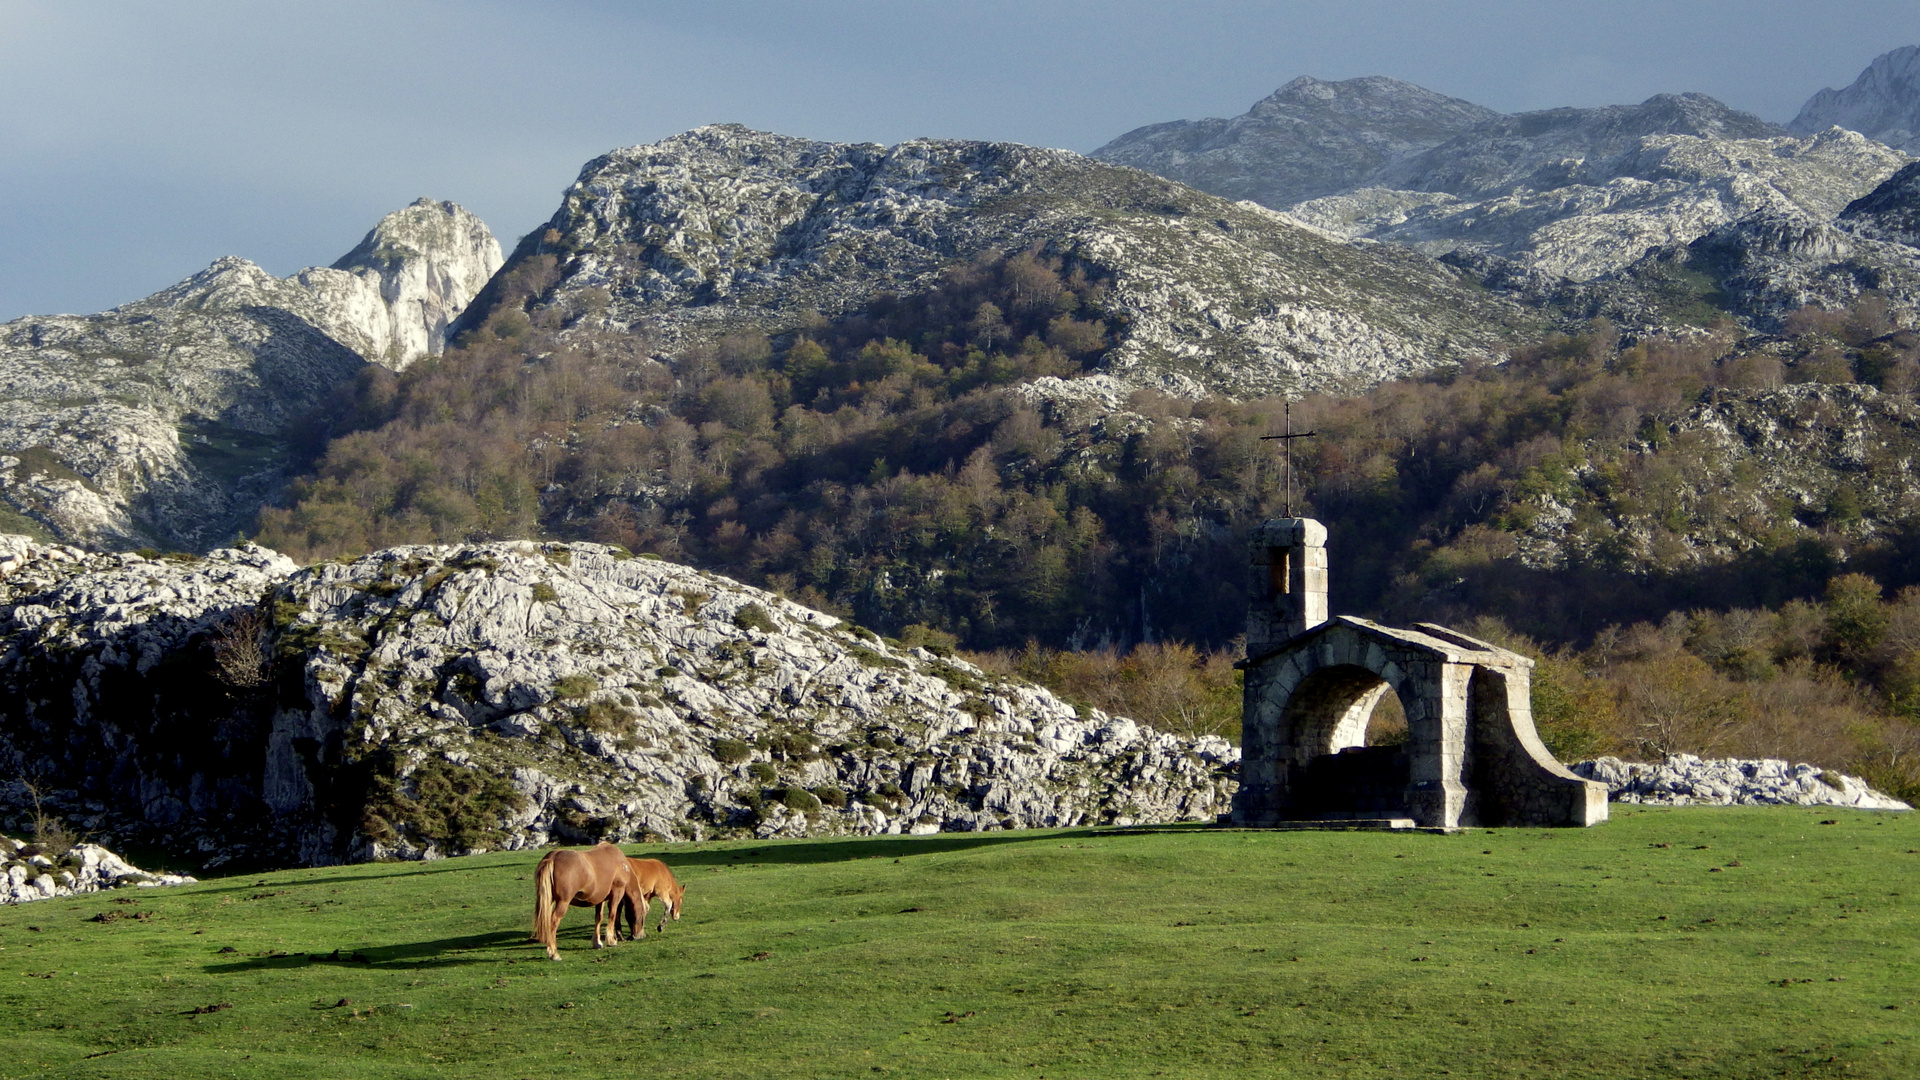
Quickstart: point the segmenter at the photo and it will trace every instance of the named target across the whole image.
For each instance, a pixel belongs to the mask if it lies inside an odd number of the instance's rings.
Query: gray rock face
[[[72,896],[126,886],[151,887],[195,883],[193,876],[142,871],[105,848],[95,844],[78,844],[56,854],[39,853],[34,845],[0,835],[0,905]]]
[[[915,292],[955,260],[1011,254],[1037,246],[1111,279],[1110,316],[1125,329],[1104,362],[1114,376],[1187,394],[1360,387],[1476,352],[1496,351],[1525,315],[1462,282],[1455,272],[1406,251],[1344,243],[1252,204],[1237,204],[1072,153],[1000,143],[918,140],[894,146],[825,144],[721,125],[614,152],[588,164],[545,231],[522,244],[511,265],[546,256],[556,259],[555,282],[538,301],[539,309],[573,321],[656,330],[668,341],[738,326],[784,331],[812,312],[836,314],[858,308],[879,292]]]
[[[243,259],[225,258],[168,290],[95,316],[32,316],[0,325],[0,526],[94,546],[203,550],[231,537],[286,478],[296,428],[320,410],[371,361],[397,367],[441,347],[448,318],[466,303],[500,261],[498,247],[477,219],[453,204],[422,201],[388,216],[337,268],[311,269],[281,280]]]
[[[1877,57],[1850,85],[1842,89],[1824,88],[1810,98],[1787,128],[1799,134],[1810,135],[1835,126],[1855,131],[1907,153],[1920,153],[1920,46],[1904,46]]]
[[[1332,234],[1404,245],[1464,267],[1482,267],[1486,283],[1507,296],[1654,332],[1681,316],[1662,273],[1651,283],[1633,279],[1636,264],[1653,257],[1666,267],[1687,261],[1686,246],[1720,231],[1700,254],[1719,258],[1722,290],[1734,310],[1764,322],[1797,301],[1844,303],[1882,278],[1899,288],[1899,257],[1824,258],[1820,252],[1745,251],[1745,232],[1779,231],[1765,221],[1803,221],[1818,230],[1906,163],[1907,156],[1853,132],[1797,127],[1805,139],[1699,94],[1658,95],[1638,105],[1502,115],[1391,80],[1371,79],[1337,83],[1296,80],[1241,118],[1156,125],[1127,134],[1095,153],[1224,195],[1252,198]]]
[[[1154,124],[1130,131],[1092,152],[1094,158],[1139,168],[1227,198],[1252,200],[1274,209],[1368,185],[1380,171],[1500,116],[1496,111],[1391,78],[1370,77],[1328,82],[1304,76],[1290,82],[1240,116]]]
[[[264,549],[222,550],[193,563],[95,555],[13,539],[1,566],[7,641],[0,677],[10,691],[0,723],[0,751],[55,787],[59,806],[91,829],[150,834],[156,829],[218,861],[238,853],[309,863],[646,836],[871,834],[1207,819],[1227,808],[1237,771],[1238,751],[1220,738],[1185,740],[1093,711],[1083,714],[1042,689],[989,676],[966,662],[891,644],[825,615],[714,575],[593,545],[511,544],[402,549],[299,571]]]
[[[1822,224],[1799,216],[1761,214],[1716,230],[1690,245],[1685,261],[1712,274],[1733,308],[1758,327],[1769,330],[1779,325],[1779,317],[1807,305],[1830,309],[1845,308],[1870,290],[1882,294],[1897,322],[1910,325],[1920,313],[1920,250],[1900,243],[1888,243],[1845,227]]]
[[[1869,193],[1849,204],[1837,218],[1836,225],[1855,236],[1920,248],[1920,163],[1912,163],[1901,169]]]
[[[1832,806],[1876,810],[1911,810],[1909,805],[1873,789],[1861,779],[1803,763],[1794,765],[1779,759],[1705,759],[1681,753],[1656,764],[1629,763],[1607,756],[1569,766],[1578,776],[1607,784],[1612,802],[1655,805],[1773,805]]]
[[[1470,200],[1512,193],[1523,186],[1537,190],[1612,179],[1616,174],[1609,163],[1639,153],[1646,139],[1676,136],[1723,141],[1765,139],[1785,134],[1780,128],[1700,94],[1659,94],[1638,105],[1554,109],[1497,117],[1377,174],[1372,185],[1410,191],[1442,192]]]
[[[1655,249],[1690,242],[1717,228],[1761,212],[1798,215],[1825,223],[1907,163],[1905,156],[1852,132],[1828,131],[1808,139],[1795,138],[1695,94],[1679,98],[1655,98],[1641,106],[1526,114],[1485,126],[1390,169],[1374,187],[1307,202],[1288,211],[1305,222],[1350,236],[1402,243],[1433,255],[1465,250],[1497,255],[1553,275],[1581,282],[1622,270]]]

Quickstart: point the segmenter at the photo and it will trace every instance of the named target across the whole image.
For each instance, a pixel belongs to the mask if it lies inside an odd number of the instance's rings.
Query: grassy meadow
[[[1480,829],[1461,834],[1043,831],[856,840],[716,843],[655,848],[688,882],[686,918],[641,941],[594,953],[584,908],[568,915],[558,964],[528,941],[533,853],[249,874],[176,889],[135,890],[0,908],[0,1077],[1149,1077],[1920,1077],[1920,816],[1821,809],[1615,808],[1614,821],[1590,830]]]

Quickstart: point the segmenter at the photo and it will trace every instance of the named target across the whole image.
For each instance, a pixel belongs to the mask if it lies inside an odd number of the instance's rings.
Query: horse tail
[[[555,945],[553,924],[554,902],[554,860],[549,855],[539,864],[536,874],[536,899],[534,921],[535,939],[548,946],[551,951]]]

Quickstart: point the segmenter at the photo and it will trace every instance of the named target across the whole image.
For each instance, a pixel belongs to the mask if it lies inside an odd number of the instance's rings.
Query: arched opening
[[[1288,816],[1298,819],[1350,819],[1406,816],[1405,797],[1409,774],[1405,711],[1393,687],[1373,671],[1350,664],[1320,669],[1301,682],[1287,703],[1285,728],[1291,735]]]

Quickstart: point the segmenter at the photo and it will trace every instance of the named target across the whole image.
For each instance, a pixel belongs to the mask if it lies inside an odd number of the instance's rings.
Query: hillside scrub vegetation
[[[393,545],[541,535],[602,541],[719,571],[894,634],[928,626],[1089,703],[1184,731],[1231,728],[1232,700],[1218,656],[1241,629],[1247,527],[1282,511],[1281,461],[1261,437],[1281,431],[1283,401],[1190,400],[1138,389],[1110,406],[1045,378],[1091,371],[1112,331],[1102,313],[1103,282],[1040,250],[957,266],[924,295],[882,298],[844,318],[805,317],[786,335],[735,332],[659,357],[647,335],[585,329],[591,303],[541,307],[543,263],[533,258],[497,284],[500,299],[452,351],[395,375],[371,370],[338,409],[343,430],[315,433],[316,466],[285,505],[263,511],[258,539],[306,561]],[[1846,311],[1799,311],[1780,338],[1745,338],[1726,322],[1684,339],[1625,340],[1604,321],[1518,351],[1503,363],[1471,364],[1344,398],[1309,396],[1292,404],[1295,431],[1295,507],[1330,526],[1335,609],[1401,622],[1493,620],[1604,684],[1626,721],[1597,715],[1560,744],[1648,752],[1757,746],[1725,734],[1647,734],[1648,718],[1682,685],[1700,732],[1720,731],[1702,716],[1767,708],[1753,695],[1794,693],[1834,721],[1849,764],[1880,736],[1848,736],[1903,717],[1899,660],[1767,641],[1767,668],[1739,668],[1675,624],[1787,625],[1830,602],[1830,583],[1853,574],[1895,591],[1920,581],[1920,491],[1899,464],[1919,446],[1920,335],[1894,327],[1873,295]],[[1765,433],[1746,450],[1724,433]]]

